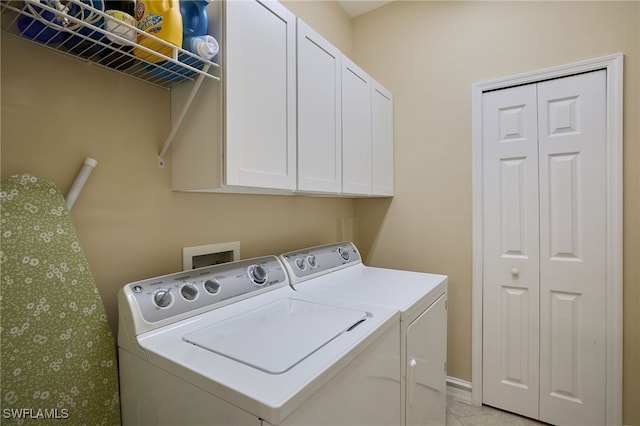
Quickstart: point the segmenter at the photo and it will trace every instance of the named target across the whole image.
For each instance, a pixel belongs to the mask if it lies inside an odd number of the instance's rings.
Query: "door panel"
[[[578,153],[549,154],[548,161],[549,184],[548,193],[549,217],[549,254],[553,260],[570,259],[580,260],[580,244],[578,240],[579,236],[580,222],[579,208],[577,199],[580,162],[580,157]]]
[[[511,288],[504,286],[503,291],[502,304],[502,320],[504,325],[500,331],[502,341],[501,356],[504,361],[502,365],[502,384],[526,389],[529,382],[529,361],[528,338],[529,334],[528,307],[530,306],[529,297],[530,292],[526,289],[518,288]]]
[[[539,291],[538,260],[538,173],[536,88],[530,85],[488,93],[483,96],[484,129],[483,140],[484,159],[483,184],[484,225],[483,348],[483,397],[484,403],[534,418],[538,416],[538,339]]]
[[[504,256],[522,256],[526,257],[525,241],[524,239],[526,218],[524,214],[524,197],[526,189],[524,177],[526,161],[526,157],[501,159],[500,164],[501,169],[500,182],[501,186],[500,199],[501,229],[500,229],[501,254]]]
[[[606,339],[606,180],[606,70],[539,83],[538,87],[540,130],[539,135],[540,165],[540,231],[541,333],[541,390],[540,405],[541,419],[552,423],[605,425]]]
[[[294,189],[296,184],[295,95],[295,16],[276,1],[252,1],[225,1],[226,19],[226,46],[234,46],[225,52],[226,70],[224,77],[226,81],[225,153],[226,157],[225,185],[234,185],[286,189]]]
[[[298,18],[297,40],[298,86],[298,190],[319,191],[340,193],[342,185],[341,102],[341,52]]]
[[[372,133],[371,118],[371,78],[364,71],[343,55],[342,60],[342,142],[343,156],[342,189],[344,193],[366,195],[371,194],[372,183],[372,152],[371,137]]]
[[[446,425],[446,351],[441,349],[446,345],[446,323],[447,319],[446,306],[446,294],[444,294],[408,326],[406,340],[407,344],[406,375],[406,425]]]

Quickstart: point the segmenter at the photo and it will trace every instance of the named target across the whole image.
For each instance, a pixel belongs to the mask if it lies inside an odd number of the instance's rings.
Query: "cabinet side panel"
[[[393,101],[391,93],[374,80],[372,83],[372,191],[373,195],[377,195],[390,196],[394,194],[394,168],[393,123]]]
[[[222,183],[222,149],[221,145],[222,137],[221,114],[221,88],[219,82],[207,79],[203,82],[190,107],[174,139],[170,164],[172,171],[172,190],[194,190],[220,187]],[[183,83],[173,88],[171,94],[172,102],[171,115],[174,122],[179,115],[194,83]]]

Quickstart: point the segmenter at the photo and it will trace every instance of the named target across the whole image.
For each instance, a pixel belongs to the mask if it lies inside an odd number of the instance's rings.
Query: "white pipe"
[[[82,167],[71,187],[68,192],[66,197],[66,201],[67,207],[70,212],[78,196],[82,190],[86,182],[97,164],[96,160],[92,158],[86,158]]]

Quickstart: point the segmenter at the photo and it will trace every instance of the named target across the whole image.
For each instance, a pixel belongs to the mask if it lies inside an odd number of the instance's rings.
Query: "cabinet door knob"
[[[520,271],[519,270],[518,268],[514,268],[511,270],[511,274],[516,277],[519,276]]]

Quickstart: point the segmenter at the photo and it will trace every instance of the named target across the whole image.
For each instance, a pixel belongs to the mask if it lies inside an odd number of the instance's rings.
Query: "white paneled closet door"
[[[536,85],[527,85],[483,94],[484,128],[483,138],[484,236],[483,315],[483,395],[484,403],[534,418],[538,418],[539,379],[539,258],[537,111]]]
[[[605,425],[606,373],[606,192],[607,184],[606,161],[606,71],[599,71],[538,84],[539,149],[540,165],[540,256],[541,310],[540,325],[541,373],[540,420],[558,424]]]
[[[605,425],[606,384],[606,160],[606,71],[597,71],[483,94],[483,156],[484,253],[483,302],[483,403],[555,424]]]

